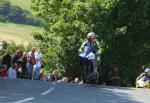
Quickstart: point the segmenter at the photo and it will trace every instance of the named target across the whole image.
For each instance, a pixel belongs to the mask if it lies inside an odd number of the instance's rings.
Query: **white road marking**
[[[41,94],[42,96],[46,95],[54,90],[56,88],[52,88],[46,91]]]
[[[13,103],[22,103],[33,100],[35,98],[32,97],[31,98],[27,98]]]
[[[18,94],[14,93],[11,95],[19,95],[17,96],[21,95],[20,96],[24,94]]]

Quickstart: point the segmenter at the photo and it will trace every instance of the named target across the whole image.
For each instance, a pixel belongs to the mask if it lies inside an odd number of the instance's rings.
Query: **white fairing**
[[[90,60],[94,60],[95,58],[95,57],[94,53],[90,52],[86,57],[87,58]]]
[[[87,54],[83,52],[78,55],[81,57],[86,58],[90,60],[96,59],[95,58],[95,54],[91,52],[87,55],[85,55]]]
[[[80,57],[85,58],[86,56],[87,55],[83,52],[82,51],[79,55]]]

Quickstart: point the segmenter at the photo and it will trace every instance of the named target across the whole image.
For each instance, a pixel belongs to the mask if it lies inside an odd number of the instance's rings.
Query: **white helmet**
[[[148,68],[146,68],[144,72],[146,73],[150,73],[150,69]]]
[[[89,32],[87,36],[88,37],[93,37],[94,38],[95,37],[95,33],[93,32]]]

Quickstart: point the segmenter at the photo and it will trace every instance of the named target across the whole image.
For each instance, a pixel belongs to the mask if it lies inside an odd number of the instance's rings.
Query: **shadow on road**
[[[133,88],[124,88],[116,87],[100,86],[82,85],[68,84],[56,83],[58,84],[53,84],[46,82],[39,81],[23,80],[8,80],[0,79],[0,84],[1,82],[0,89],[0,103],[141,103],[137,101],[133,99],[132,99],[128,92],[133,90],[131,89]],[[53,91],[47,91],[51,89],[52,87],[53,89]],[[45,93],[43,96],[42,93],[45,92]],[[124,91],[126,90],[127,92]]]

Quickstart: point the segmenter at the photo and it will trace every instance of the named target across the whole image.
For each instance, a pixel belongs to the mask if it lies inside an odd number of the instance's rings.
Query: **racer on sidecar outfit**
[[[90,79],[90,80],[94,79],[92,80],[96,79],[97,74],[98,74],[97,70],[98,66],[97,65],[97,61],[100,60],[100,56],[98,55],[99,53],[99,44],[95,37],[95,33],[94,32],[90,32],[89,34],[88,32],[87,39],[82,45],[79,50],[80,64],[82,73],[81,71],[81,73],[83,81],[86,82]]]

